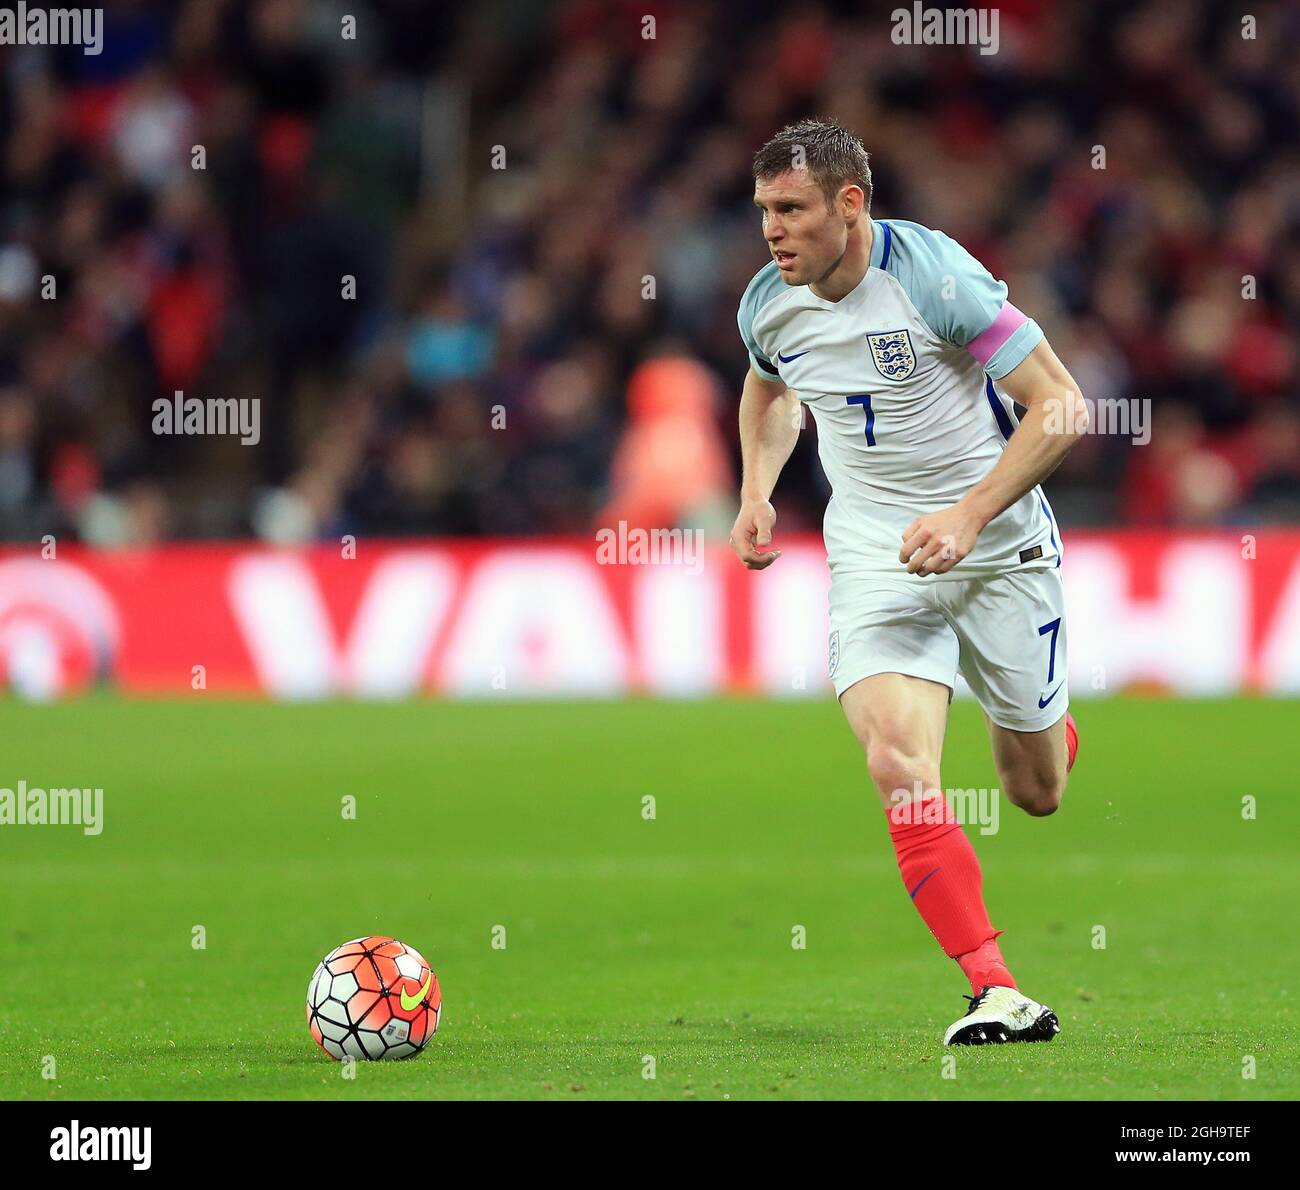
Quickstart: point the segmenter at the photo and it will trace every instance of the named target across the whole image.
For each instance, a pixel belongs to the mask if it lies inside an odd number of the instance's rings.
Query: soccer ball
[[[387,936],[372,936],[348,941],[326,955],[313,974],[307,992],[306,1015],[313,1038],[330,1057],[340,1061],[346,1057],[374,1060],[404,1058],[418,1054],[437,1030],[441,1008],[441,993],[438,981],[425,959],[413,948]]]

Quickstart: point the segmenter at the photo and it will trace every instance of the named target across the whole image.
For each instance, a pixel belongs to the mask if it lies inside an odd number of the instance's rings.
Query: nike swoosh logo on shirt
[[[1038,705],[1040,709],[1044,708],[1051,702],[1055,695],[1060,690],[1061,686],[1059,685],[1045,700],[1040,694],[1040,697]]]
[[[785,356],[778,352],[778,358],[781,363],[787,363],[799,358],[808,353],[812,349],[807,349],[804,351],[787,356]]]

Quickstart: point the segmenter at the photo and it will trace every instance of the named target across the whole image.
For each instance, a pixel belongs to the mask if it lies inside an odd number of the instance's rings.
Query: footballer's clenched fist
[[[729,538],[730,544],[747,567],[753,570],[764,570],[782,555],[780,550],[759,551],[770,546],[777,513],[769,500],[757,500],[743,502]]]

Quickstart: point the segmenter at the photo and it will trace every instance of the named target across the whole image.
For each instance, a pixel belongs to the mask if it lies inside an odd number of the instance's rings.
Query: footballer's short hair
[[[864,191],[864,211],[870,213],[872,184],[868,153],[859,139],[846,129],[832,121],[809,119],[785,126],[758,150],[753,159],[754,180],[769,180],[793,168],[806,167],[826,198],[828,209],[832,209],[841,187],[846,184],[857,184]]]

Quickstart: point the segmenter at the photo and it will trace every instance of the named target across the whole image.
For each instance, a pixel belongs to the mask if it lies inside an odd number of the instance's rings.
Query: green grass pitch
[[[1294,782],[1295,702],[1114,700],[1077,704],[1083,751],[1061,812],[1035,820],[1003,803],[1000,832],[975,839],[991,915],[1023,989],[1058,1010],[1063,1031],[1053,1043],[958,1050],[945,1070],[942,1030],[965,1009],[960,970],[939,951],[904,892],[862,758],[834,702],[260,704],[224,701],[134,702],[98,697],[44,708],[0,702],[5,748],[0,784],[103,786],[105,830],[88,839],[76,827],[0,826],[0,944],[6,1003],[0,1018],[0,1098],[820,1098],[1294,1098],[1300,1094],[1294,906],[1300,902],[1300,802]],[[351,1081],[310,1040],[302,1003],[317,960],[348,937],[387,932],[421,949],[440,976],[445,1006],[441,1031],[422,1055],[407,1062],[359,1064]],[[983,720],[970,702],[955,705],[944,759],[944,786],[996,786]],[[356,797],[356,820],[342,818],[344,796]],[[206,949],[191,947],[194,926],[205,927]],[[1243,819],[1244,796],[1256,798],[1257,817]],[[793,927],[806,929],[806,949],[792,946]]]

